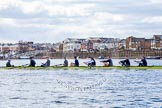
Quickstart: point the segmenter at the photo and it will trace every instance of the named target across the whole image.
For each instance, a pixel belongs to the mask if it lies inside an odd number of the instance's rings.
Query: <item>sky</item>
[[[80,38],[97,37],[120,38],[125,38],[130,36],[141,37],[152,38],[154,34],[158,35],[162,34],[162,0],[0,0],[0,43],[11,42],[18,42],[19,40],[39,42],[46,42],[53,43],[60,42],[67,38]]]

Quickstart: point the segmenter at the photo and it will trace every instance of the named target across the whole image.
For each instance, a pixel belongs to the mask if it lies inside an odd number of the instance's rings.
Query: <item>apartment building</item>
[[[162,49],[162,35],[153,35],[153,39],[151,41],[151,49]]]
[[[151,42],[154,40],[152,39],[138,38],[131,36],[132,37],[128,37],[126,40],[126,49],[131,50],[146,50],[144,51],[148,50],[151,50]]]

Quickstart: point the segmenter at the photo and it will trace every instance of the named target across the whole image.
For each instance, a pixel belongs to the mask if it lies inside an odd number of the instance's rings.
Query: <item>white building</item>
[[[113,49],[118,47],[119,45],[118,44],[120,40],[119,38],[101,38],[102,40],[101,44],[102,42],[101,47],[101,49],[105,49],[105,48],[109,49]]]
[[[102,43],[93,43],[93,49],[98,49],[99,51],[100,47],[100,44]]]
[[[68,52],[73,51],[71,52],[79,51],[81,47],[81,44],[79,43],[65,43],[67,44],[63,44],[63,52]]]
[[[63,52],[71,52],[69,51],[73,52],[77,52],[81,50],[81,43],[84,42],[85,39],[77,39],[71,38],[67,38],[67,39],[63,41]]]
[[[107,43],[107,48],[110,49],[118,48],[118,42],[110,42],[112,43]]]
[[[123,40],[119,41],[118,46],[118,48],[124,48],[125,50],[126,46],[126,40],[125,39],[121,39]]]
[[[107,45],[108,47],[107,43],[100,43],[99,48],[100,50],[104,50],[107,49]]]

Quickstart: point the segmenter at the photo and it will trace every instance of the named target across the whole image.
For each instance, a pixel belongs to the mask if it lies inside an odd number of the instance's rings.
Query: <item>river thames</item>
[[[55,70],[18,70],[14,69],[9,70],[1,69],[0,72],[0,108],[162,108],[162,70],[137,70],[133,69],[129,70],[122,70],[114,69],[110,70],[102,69],[91,69],[83,70],[79,69],[75,70],[75,69],[71,70],[69,69],[65,70],[61,69]],[[29,60],[18,61],[17,60],[12,63],[21,63],[23,64]],[[38,60],[40,64],[46,60]],[[1,61],[2,67],[5,61]],[[60,63],[64,60],[59,60],[61,61],[57,63]],[[115,63],[118,63],[117,59]],[[56,59],[52,62],[57,61]],[[148,63],[151,64],[151,61]],[[161,61],[157,61],[160,63]]]

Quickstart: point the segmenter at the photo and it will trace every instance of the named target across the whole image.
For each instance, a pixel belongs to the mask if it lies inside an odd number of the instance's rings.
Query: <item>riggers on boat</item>
[[[149,66],[145,67],[135,66],[131,66],[127,67],[123,66],[114,66],[110,67],[100,66],[96,66],[91,68],[87,66],[81,66],[77,67],[69,66],[71,67],[57,66],[44,67],[38,66],[34,67],[22,66],[16,66],[14,67],[0,67],[0,69],[7,69],[5,70],[15,69],[30,70],[42,70],[40,69],[45,70],[49,70],[62,69],[66,69],[71,70],[69,69],[73,70],[84,69],[82,70],[93,69],[121,69],[121,70],[125,69],[123,70],[127,69],[125,70],[130,69],[135,69],[139,70],[144,69],[158,69],[162,70],[162,66]]]

